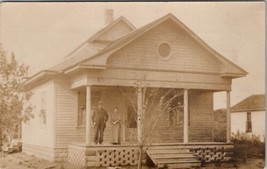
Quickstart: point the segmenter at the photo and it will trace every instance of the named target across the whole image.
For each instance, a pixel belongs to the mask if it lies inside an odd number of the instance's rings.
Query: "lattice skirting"
[[[88,147],[81,145],[69,145],[68,150],[68,162],[75,165],[82,166],[94,167],[97,166],[101,167],[116,166],[133,165],[137,165],[138,163],[139,150],[138,150],[137,146],[86,146]]]
[[[97,167],[119,166],[130,165],[138,165],[139,150],[137,146],[95,146],[73,145],[69,145],[68,150],[68,162],[72,164],[80,166]],[[211,162],[223,162],[228,161],[232,158],[234,145],[230,144],[214,145],[209,145],[180,145],[182,147],[186,147],[201,161],[206,163]]]
[[[209,146],[201,147],[195,147],[191,149],[191,150],[197,158],[203,162],[207,163],[210,162],[226,162],[232,159],[233,153],[233,148],[235,148],[231,145],[227,145],[223,146],[213,146],[207,147]]]
[[[120,165],[118,166],[125,165],[137,165],[138,161],[138,150],[135,148],[124,148],[122,149],[107,150],[101,151],[102,150],[97,151],[97,156],[99,157],[100,165],[101,166],[115,166]]]
[[[68,150],[68,162],[75,165],[81,166],[85,166],[86,164],[86,148],[85,146],[73,145],[69,145]]]
[[[137,147],[100,147],[94,150],[91,148],[90,147],[87,151],[87,158],[86,156],[87,162],[87,166],[98,166],[102,167],[113,166],[134,165],[137,165],[139,152]]]

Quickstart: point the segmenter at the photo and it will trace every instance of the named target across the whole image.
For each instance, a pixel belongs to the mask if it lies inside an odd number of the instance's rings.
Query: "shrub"
[[[238,131],[236,134],[232,134],[232,141],[234,144],[234,158],[237,159],[246,161],[247,158],[257,157],[258,158],[265,158],[265,143],[260,141],[260,137],[252,134],[243,133]]]

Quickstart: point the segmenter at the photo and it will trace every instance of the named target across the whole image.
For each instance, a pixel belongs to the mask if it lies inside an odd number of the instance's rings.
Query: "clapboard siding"
[[[189,141],[194,142],[205,142],[212,141],[212,122],[213,102],[213,93],[209,91],[199,90],[191,90],[190,93],[189,97],[190,99],[189,103],[190,107],[189,106],[190,116],[189,137]]]
[[[132,68],[137,69],[150,69],[163,70],[199,72],[218,73],[219,71],[219,64],[210,53],[206,50],[197,42],[191,37],[181,28],[171,21],[165,21],[154,28],[150,30],[145,34],[115,53],[109,58],[108,63],[111,66],[115,66]],[[158,56],[157,49],[158,45],[164,42],[167,43],[171,46],[171,57],[168,59],[162,59]]]
[[[189,142],[202,142],[212,141],[212,117],[213,93],[208,91],[200,90],[191,90],[189,94],[189,114],[190,112],[189,121]],[[154,132],[151,136],[152,142],[159,143],[167,142],[170,143],[174,143],[183,142],[183,123],[179,126],[170,126],[168,114],[164,114],[157,123],[157,127]],[[150,114],[147,120],[149,120]]]
[[[33,94],[30,100],[31,104],[33,105],[33,109],[32,114],[33,112],[34,117],[30,119],[27,123],[22,123],[22,139],[23,145],[27,146],[28,145],[33,147],[24,151],[27,153],[29,153],[36,154],[39,158],[37,151],[39,150],[35,150],[35,146],[41,149],[46,150],[46,148],[50,148],[50,149],[55,147],[55,109],[54,105],[55,100],[54,89],[54,85],[53,81],[47,81],[41,85],[32,89],[31,91]],[[41,109],[45,109],[46,111],[46,124],[42,123]],[[44,97],[46,104],[42,105],[42,97]],[[48,154],[51,152],[44,152],[44,154]],[[51,157],[46,157],[49,158]]]
[[[100,90],[102,94],[101,95],[99,99],[100,100],[103,102],[103,108],[106,109],[106,110],[110,117],[112,115],[113,109],[115,106],[118,107],[118,113],[120,113],[122,125],[121,136],[121,140],[124,141],[124,136],[125,126],[124,128],[125,120],[125,116],[126,110],[125,99],[119,89],[115,87],[108,87],[102,88],[94,87],[93,86],[92,91],[96,90]],[[111,143],[113,138],[112,127],[111,123],[110,118],[109,119],[107,122],[106,127],[104,133],[104,143]],[[95,130],[94,128],[91,135],[91,136],[92,141],[95,133]],[[97,107],[97,105],[92,105],[92,107]],[[98,101],[97,99],[96,102]]]
[[[162,119],[157,122],[157,127],[154,132],[155,133],[151,136],[152,138],[152,142],[159,143],[167,142],[169,143],[173,143],[182,142],[183,134],[183,127],[179,126],[170,126],[169,123],[169,117],[167,114],[163,116],[160,118]],[[148,132],[147,130],[146,132]]]
[[[56,80],[56,109],[57,113],[56,118],[56,142],[57,148],[65,148],[68,144],[73,143],[85,143],[85,127],[83,126],[77,127],[78,100],[78,91],[74,91],[70,90],[70,82],[64,79]],[[112,112],[113,107],[117,106],[119,109],[119,113],[121,113],[122,123],[124,124],[124,118],[126,110],[125,106],[125,102],[123,97],[118,89],[115,89],[111,87],[107,88],[101,89],[102,93],[101,98],[104,104],[104,108],[108,111],[109,116]],[[112,130],[110,120],[109,120],[106,125],[104,137],[104,143],[111,143],[112,139]],[[93,141],[95,133],[95,128],[91,125],[91,140]],[[121,139],[124,140],[124,135],[123,131],[125,131],[125,127],[122,127]],[[85,91],[79,91],[82,98],[85,99]],[[98,87],[92,87],[91,89],[93,95],[93,91]],[[83,100],[81,104],[83,105],[86,102]],[[96,105],[92,105],[92,108],[96,107]]]
[[[68,80],[61,78],[63,79],[58,79],[55,81],[56,101],[56,144],[57,148],[67,148],[67,146],[71,143],[80,143],[85,141],[85,128],[78,128],[77,125],[78,100],[77,92],[75,91],[71,91],[70,88],[70,83]]]
[[[56,81],[55,90],[56,88],[56,112],[57,110],[56,119],[56,143],[57,147],[62,148],[67,147],[68,144],[73,143],[85,143],[85,127],[77,127],[78,96],[78,91],[70,91],[70,83],[67,81],[62,79]],[[213,96],[212,92],[208,92],[203,90],[191,90],[189,94],[190,103],[189,104],[190,117],[189,119],[190,123],[189,130],[189,141],[196,142],[207,141],[211,141],[212,135],[212,114]],[[104,107],[110,116],[114,105],[118,107],[121,114],[122,122],[122,128],[121,137],[122,141],[132,141],[136,140],[136,129],[131,129],[131,131],[125,126],[126,120],[126,100],[117,88],[109,87],[101,88],[102,93],[100,99],[104,102]],[[175,143],[183,141],[183,126],[169,126],[169,117],[167,114],[162,116],[160,121],[158,122],[156,130],[151,137],[152,142],[162,143],[163,142]],[[109,120],[106,127],[104,137],[104,143],[112,143],[112,128]],[[91,134],[91,138],[93,141],[95,130],[92,126]],[[93,87],[92,91],[98,89]],[[92,107],[96,107],[96,105],[92,105]],[[85,95],[84,90],[82,95]]]

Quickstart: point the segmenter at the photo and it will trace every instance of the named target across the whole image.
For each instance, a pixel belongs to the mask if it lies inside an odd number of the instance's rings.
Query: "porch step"
[[[193,154],[188,150],[190,149],[162,149],[156,150],[154,149],[150,150],[149,148],[149,153],[152,154]]]
[[[167,154],[153,154],[153,157],[157,159],[157,158],[164,159],[176,158],[180,159],[187,158],[185,159],[191,158],[195,158],[195,157],[192,153],[184,154],[169,153]]]
[[[163,158],[159,158],[155,160],[156,163],[161,164],[169,164],[184,163],[195,163],[200,162],[196,159],[192,158],[168,158],[170,159]]]
[[[169,146],[163,147],[165,146],[162,146],[158,147],[152,147],[147,150],[147,154],[149,157],[158,168],[166,168],[166,167],[171,169],[188,168],[199,166],[201,165],[201,163],[188,148],[183,147],[181,148],[177,146]]]

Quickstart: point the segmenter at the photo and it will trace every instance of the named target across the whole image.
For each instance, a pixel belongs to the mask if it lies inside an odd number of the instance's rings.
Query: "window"
[[[183,107],[183,95],[180,96],[173,99],[173,95],[171,95],[168,97],[165,98],[169,100],[172,99],[167,110],[169,122],[169,126],[182,126],[183,124],[183,117],[184,119],[183,114],[184,116]]]
[[[176,102],[178,103],[174,103],[171,107],[168,108],[169,120],[169,125],[172,126],[182,126],[183,124],[183,110],[182,106],[180,102]]]
[[[159,56],[163,59],[168,59],[170,57],[171,53],[171,47],[169,43],[163,42],[165,43],[160,43],[157,48],[157,52]]]
[[[85,126],[85,125],[86,121],[85,123],[86,119],[86,110],[85,106],[80,106],[78,112],[78,126]]]
[[[79,91],[78,94],[78,105],[77,122],[77,126],[82,127],[84,127],[86,124],[86,92],[84,91]],[[102,94],[100,90],[92,90],[91,97],[91,104],[92,112],[93,114],[93,110],[97,109],[97,103],[100,99],[101,101],[101,96]]]
[[[42,125],[46,125],[46,115],[47,111],[46,106],[46,92],[42,92],[41,95],[41,106],[40,115],[41,123]]]
[[[127,127],[130,128],[137,128],[137,113],[134,108],[133,106],[128,106],[127,109]]]
[[[247,134],[248,132],[252,132],[252,125],[251,116],[251,112],[247,112],[247,116],[246,129]]]

